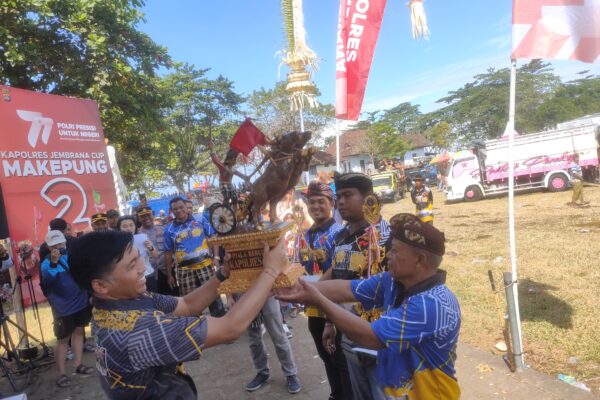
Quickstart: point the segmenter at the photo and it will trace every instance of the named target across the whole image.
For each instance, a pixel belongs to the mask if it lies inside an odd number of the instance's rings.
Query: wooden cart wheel
[[[225,235],[231,233],[235,229],[236,225],[236,218],[233,209],[228,206],[222,204],[218,204],[212,209],[210,213],[210,220],[211,226],[215,229],[218,234]]]

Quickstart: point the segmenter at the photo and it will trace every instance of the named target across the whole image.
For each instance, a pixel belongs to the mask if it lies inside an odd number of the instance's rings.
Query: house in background
[[[328,174],[336,169],[336,160],[335,155],[331,155],[325,151],[318,150],[313,156],[310,162],[309,167],[309,174],[312,179],[315,179],[319,174],[323,172]]]
[[[372,163],[371,157],[365,149],[366,137],[366,130],[351,130],[341,134],[339,139],[340,145],[340,168],[342,173],[349,172],[358,172],[367,173],[369,170],[374,171],[375,169]],[[327,148],[325,152],[332,156],[334,160],[334,166],[335,168],[336,146],[335,140]]]
[[[403,157],[403,162],[405,166],[413,166],[419,164],[420,161],[427,157],[434,156],[436,153],[432,143],[427,140],[424,135],[418,133],[414,133],[405,135],[406,140],[409,145],[410,150],[405,153]]]

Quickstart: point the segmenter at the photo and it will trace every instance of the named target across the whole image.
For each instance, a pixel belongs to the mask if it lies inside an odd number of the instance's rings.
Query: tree
[[[510,72],[508,68],[497,70],[491,68],[484,74],[476,75],[474,81],[466,84],[437,102],[449,104],[428,117],[437,118],[436,123],[445,120],[452,126],[452,138],[464,144],[474,139],[482,139],[495,138],[501,136],[505,129],[508,116],[508,107],[510,76]],[[537,130],[540,126],[535,123],[535,112],[543,103],[552,97],[554,92],[560,83],[559,77],[553,73],[550,65],[539,60],[532,60],[531,62],[520,67],[517,72],[517,95],[515,127],[519,132],[528,132]]]
[[[248,116],[252,117],[258,127],[266,134],[272,137],[275,135],[300,129],[298,113],[291,111],[290,107],[289,94],[285,91],[286,82],[277,82],[274,88],[270,89],[263,88],[256,90],[248,97],[246,105],[247,109],[246,112]],[[303,110],[304,124],[305,130],[313,132],[313,142],[319,141],[321,130],[334,121],[334,107],[328,104],[326,105],[321,104],[317,107]]]
[[[444,149],[448,148],[449,144],[450,144],[449,139],[451,132],[451,128],[449,123],[445,121],[440,121],[430,128],[425,131],[425,136],[433,145],[438,151]]]
[[[237,126],[236,122],[232,121],[239,113],[239,107],[244,99],[234,91],[232,82],[221,76],[213,80],[206,77],[207,69],[199,69],[187,64],[178,64],[173,72],[165,76],[160,82],[159,86],[169,100],[168,105],[163,109],[165,129],[160,133],[160,141],[154,143],[153,164],[160,168],[181,193],[186,191],[185,183],[191,176],[213,174],[214,170],[207,147],[208,140],[212,137],[217,149],[224,150]]]
[[[588,71],[583,71],[579,73],[581,78],[560,85],[556,91],[553,97],[547,100],[537,109],[535,114],[537,126],[543,129],[552,127],[561,122],[577,118],[582,116],[600,112],[600,76],[587,75]]]
[[[126,181],[130,182],[138,177],[135,159],[148,157],[155,132],[162,123],[160,111],[164,99],[156,88],[155,71],[160,67],[168,67],[171,62],[165,48],[158,45],[147,35],[138,30],[137,25],[144,20],[140,9],[144,4],[143,0],[106,1],[102,0],[12,0],[0,6],[0,82],[16,87],[55,94],[92,98],[98,102],[105,134],[117,148],[121,170]]]
[[[398,133],[403,134],[411,133],[419,130],[419,124],[421,113],[419,109],[419,105],[414,105],[409,102],[405,102],[386,110],[384,110],[380,120],[387,123],[393,127]]]

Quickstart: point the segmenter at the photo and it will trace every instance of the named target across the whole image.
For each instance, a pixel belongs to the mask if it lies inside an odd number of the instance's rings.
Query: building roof
[[[335,155],[331,155],[325,151],[318,150],[313,156],[310,162],[310,166],[323,165],[335,165],[336,163]]]
[[[364,149],[365,138],[367,131],[358,129],[360,130],[352,130],[344,132],[340,136],[340,158],[343,159],[355,155],[366,154],[365,147]],[[325,152],[336,158],[336,144],[334,140],[327,148]]]
[[[409,145],[411,150],[412,149],[413,149],[425,147],[432,146],[432,144],[423,134],[417,133],[409,133],[404,136],[405,140]]]

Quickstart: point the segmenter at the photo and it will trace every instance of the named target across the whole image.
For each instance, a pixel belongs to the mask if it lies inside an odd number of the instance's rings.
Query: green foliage
[[[208,69],[200,70],[186,64],[177,64],[174,72],[167,75],[161,80],[159,87],[169,100],[167,106],[163,109],[165,129],[160,133],[160,142],[155,143],[155,150],[153,154],[153,164],[165,173],[169,179],[180,191],[184,191],[186,178],[214,170],[207,146],[209,139],[213,139],[217,147],[224,154],[227,145],[238,124],[232,120],[239,115],[239,107],[244,99],[234,91],[233,82],[221,76],[216,79],[210,79],[205,76]]]
[[[581,72],[582,78],[569,83],[562,83],[549,64],[539,60],[533,60],[517,69],[515,128],[521,133],[530,133],[550,128],[560,122],[580,117],[588,114],[600,112],[600,77],[583,76],[588,71]],[[506,68],[501,70],[489,69],[486,73],[476,75],[472,81],[437,101],[448,105],[440,109],[422,116],[418,125],[430,130],[442,121],[449,123],[450,132],[444,133],[449,144],[464,145],[475,139],[484,139],[497,138],[503,134],[508,118],[510,71]]]
[[[451,134],[451,127],[449,123],[445,121],[440,121],[430,128],[425,131],[425,137],[439,150],[443,149],[448,148],[450,143],[449,138]]]
[[[285,90],[286,82],[277,82],[274,88],[270,89],[262,88],[253,92],[248,98],[246,104],[247,109],[246,114],[251,117],[259,128],[266,134],[272,137],[281,133],[299,130],[299,117],[297,112],[292,112],[290,108],[289,93]],[[316,108],[303,109],[303,113],[305,130],[313,132],[313,142],[321,142],[320,133],[327,125],[332,123],[334,119],[334,107],[330,105],[319,104]]]
[[[386,110],[384,110],[380,120],[392,126],[395,130],[401,134],[404,134],[419,131],[419,125],[421,114],[419,109],[419,105],[413,105],[409,102],[405,102]]]

